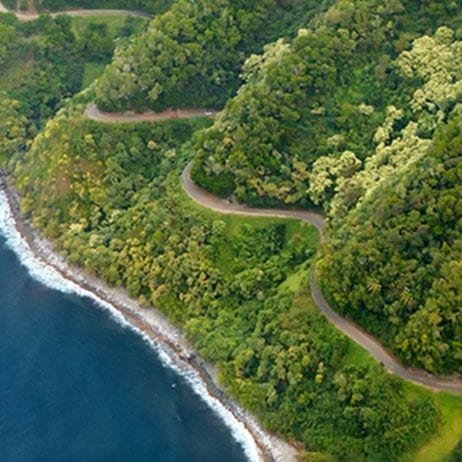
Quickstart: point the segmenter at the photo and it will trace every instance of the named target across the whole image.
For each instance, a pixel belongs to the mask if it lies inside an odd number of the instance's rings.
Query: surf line
[[[245,455],[250,462],[264,461],[275,462],[280,458],[275,458],[271,441],[253,417],[230,398],[225,393],[216,383],[206,365],[195,350],[186,343],[186,339],[180,336],[179,332],[159,316],[159,323],[150,321],[143,316],[142,308],[134,299],[120,300],[117,294],[112,294],[109,288],[101,281],[73,268],[54,252],[48,242],[42,239],[20,215],[17,196],[7,187],[4,175],[0,171],[0,232],[5,237],[7,246],[15,253],[32,278],[52,289],[65,293],[77,295],[91,300],[99,308],[107,312],[115,322],[141,336],[146,343],[157,355],[164,366],[171,369],[184,378],[196,395],[206,403],[212,411],[218,415],[231,432],[232,436],[241,446]]]

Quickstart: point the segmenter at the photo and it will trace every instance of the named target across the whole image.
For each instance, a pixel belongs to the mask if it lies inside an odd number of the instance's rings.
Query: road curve
[[[321,236],[323,236],[324,218],[321,214],[313,212],[305,211],[274,209],[252,208],[242,204],[232,203],[224,199],[218,198],[195,184],[192,180],[190,174],[192,163],[191,161],[183,171],[181,177],[182,186],[189,196],[197,203],[207,208],[220,213],[229,214],[235,214],[249,216],[263,216],[285,218],[295,218],[309,223],[316,227]]]
[[[311,295],[318,308],[334,326],[364,349],[390,372],[405,380],[425,387],[434,391],[443,391],[462,395],[462,379],[458,376],[439,376],[431,374],[421,369],[407,368],[385,348],[377,339],[366,332],[355,323],[341,316],[330,307],[323,295],[313,274],[311,282]],[[324,226],[324,216],[318,213],[307,211],[276,209],[252,208],[242,204],[232,203],[227,200],[218,198],[195,184],[192,180],[190,174],[192,166],[192,161],[185,168],[181,175],[181,182],[185,191],[192,200],[204,207],[219,213],[259,217],[266,217],[289,218],[301,220],[315,226],[320,234],[321,242],[325,241]],[[104,122],[127,122],[158,121],[172,118],[170,110],[162,113],[125,114],[113,113],[115,114],[100,112],[95,105],[91,105],[85,110],[85,115],[93,120]],[[177,110],[175,118],[181,119],[192,117],[214,115],[214,111],[200,110]]]
[[[367,333],[356,324],[340,315],[331,308],[324,297],[317,283],[316,278],[313,274],[311,281],[311,295],[318,308],[334,326],[364,349],[390,372],[407,381],[421,385],[434,391],[444,391],[462,395],[462,380],[458,377],[442,377],[431,374],[421,369],[414,369],[406,367],[402,364],[374,337]],[[192,180],[190,174],[192,162],[184,169],[181,176],[181,182],[185,191],[192,200],[204,207],[219,213],[230,214],[237,214],[249,216],[264,216],[299,219],[316,227],[320,234],[321,240],[325,240],[325,235],[323,234],[324,220],[323,216],[315,212],[288,210],[251,208],[241,204],[231,203],[226,200],[218,198],[195,184]]]
[[[147,111],[142,113],[129,112],[121,113],[112,113],[102,111],[94,104],[90,104],[85,110],[84,115],[88,118],[100,122],[112,123],[147,122],[157,122],[165,120],[170,120],[203,117],[212,117],[216,115],[216,111],[209,109],[202,108],[200,109],[171,109],[160,112]]]
[[[44,14],[48,14],[53,17],[63,14],[70,16],[84,17],[93,16],[126,16],[150,18],[152,16],[146,13],[140,11],[136,11],[117,9],[77,9],[73,9],[51,13],[42,13]],[[29,21],[37,19],[40,15],[37,13],[24,13],[7,9],[0,1],[0,13],[12,13],[21,21]]]

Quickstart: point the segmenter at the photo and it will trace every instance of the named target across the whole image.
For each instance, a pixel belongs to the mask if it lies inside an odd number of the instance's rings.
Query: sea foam
[[[230,430],[233,437],[242,447],[247,459],[252,462],[256,462],[261,460],[260,450],[252,434],[240,420],[218,399],[210,394],[206,384],[202,379],[198,371],[177,357],[174,352],[164,346],[154,342],[152,338],[129,322],[115,306],[102,299],[97,295],[62,275],[57,269],[36,256],[26,240],[18,230],[16,226],[16,221],[5,192],[0,189],[0,232],[6,240],[6,244],[17,256],[20,262],[34,279],[50,288],[64,293],[73,294],[91,299],[99,307],[107,311],[116,322],[141,336],[157,355],[164,366],[168,367],[180,375],[187,381],[191,388],[222,420]],[[257,426],[256,430],[261,440],[265,439],[264,433]],[[248,420],[254,420],[242,410],[243,416]],[[50,260],[60,261],[57,256],[50,255]],[[169,333],[161,332],[161,335],[169,336]]]

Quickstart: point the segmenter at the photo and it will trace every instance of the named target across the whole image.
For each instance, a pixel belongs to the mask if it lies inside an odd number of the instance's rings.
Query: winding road
[[[374,337],[353,322],[343,317],[333,310],[324,297],[314,275],[311,281],[311,295],[317,307],[332,324],[339,330],[368,352],[373,358],[379,362],[390,372],[405,380],[425,387],[434,391],[443,391],[462,395],[462,379],[458,376],[440,376],[431,374],[424,370],[406,367]],[[324,216],[316,212],[279,209],[252,208],[242,204],[233,203],[225,199],[221,199],[206,191],[193,182],[190,175],[192,164],[191,161],[182,172],[181,181],[183,188],[189,197],[198,204],[215,212],[226,214],[234,214],[257,217],[292,218],[311,224],[318,230],[322,243],[326,238],[324,231]],[[93,103],[85,111],[85,115],[93,120],[101,122],[129,122],[160,121],[174,118],[181,119],[204,116],[213,116],[216,112],[203,109],[173,111],[176,117],[172,117],[172,110],[161,113],[148,112],[139,114],[135,113],[106,113],[99,110]]]
[[[70,16],[82,17],[95,16],[126,16],[150,18],[151,15],[140,11],[136,11],[117,9],[71,9],[73,10],[68,10],[51,13],[43,13],[48,14],[53,17],[64,14]],[[0,13],[12,13],[21,21],[31,21],[37,19],[40,14],[36,13],[26,13],[10,10],[5,7],[1,1],[0,3]]]
[[[462,395],[462,380],[458,377],[442,377],[431,374],[421,369],[415,369],[406,367],[397,360],[377,339],[366,332],[353,322],[343,317],[332,309],[322,294],[314,274],[311,280],[311,295],[318,308],[334,326],[364,349],[390,372],[407,381],[421,385],[434,391],[444,391]],[[216,212],[227,214],[237,214],[249,216],[288,218],[298,219],[315,226],[320,234],[321,241],[326,240],[323,232],[324,224],[324,219],[322,215],[313,212],[277,209],[269,209],[251,208],[245,205],[233,203],[215,196],[196,185],[191,179],[190,173],[192,165],[191,161],[183,171],[181,177],[182,186],[190,198],[200,205]]]
[[[85,110],[84,115],[88,118],[100,122],[112,123],[116,122],[120,123],[141,122],[157,122],[165,120],[170,120],[203,117],[212,117],[216,115],[216,111],[209,109],[172,109],[161,112],[154,112],[150,110],[142,113],[131,112],[117,113],[112,113],[102,111],[94,104],[90,104]]]
[[[444,391],[462,395],[462,379],[458,376],[444,377],[431,374],[421,369],[415,369],[406,367],[386,349],[372,336],[351,321],[341,316],[330,307],[323,295],[314,275],[311,281],[311,295],[318,308],[334,326],[364,349],[390,372],[407,381],[421,385],[434,391]],[[316,212],[277,209],[254,208],[220,199],[199,187],[191,181],[190,173],[192,162],[183,171],[181,177],[182,186],[190,198],[200,205],[204,207],[219,213],[261,217],[290,218],[300,220],[315,226],[320,235],[321,241],[325,241],[324,226],[324,217]],[[84,114],[89,119],[106,123],[143,122],[155,122],[172,119],[182,119],[207,116],[212,117],[217,112],[207,109],[190,109],[168,110],[161,113],[150,111],[142,113],[107,113],[100,110],[93,104],[87,107]],[[83,10],[62,11],[51,15],[65,14],[71,16],[118,15],[145,17],[151,16],[140,11],[118,10]],[[15,12],[17,19],[24,21],[36,19],[38,14],[30,14]],[[0,13],[9,12],[0,1]]]

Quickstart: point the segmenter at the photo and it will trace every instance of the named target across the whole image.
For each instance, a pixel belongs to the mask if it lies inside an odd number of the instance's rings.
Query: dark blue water
[[[242,449],[233,439],[228,429],[222,422],[176,373],[164,367],[156,356],[138,336],[114,322],[106,313],[94,307],[91,300],[54,291],[33,280],[19,263],[15,255],[5,247],[4,241],[0,236],[0,461],[137,461],[178,462],[201,461],[240,462],[245,460]]]

